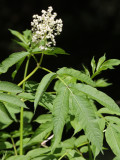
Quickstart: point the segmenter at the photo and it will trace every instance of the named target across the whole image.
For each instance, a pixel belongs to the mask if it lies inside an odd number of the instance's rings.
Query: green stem
[[[51,73],[53,72],[48,69],[44,67],[39,67],[39,68],[44,70],[50,73]]]
[[[26,63],[24,75],[24,80],[26,78],[28,69],[30,58],[29,56],[28,59]],[[25,88],[25,83],[23,83],[23,91]]]
[[[77,147],[81,147],[89,143],[88,141],[86,142],[85,142],[77,146]]]
[[[60,160],[65,156],[67,155],[67,152],[66,152],[57,160]]]
[[[45,54],[42,53],[39,64],[37,65],[40,67],[43,60],[43,55]]]
[[[25,76],[27,77],[23,79],[18,85],[19,86],[20,86],[32,76],[39,68],[39,66],[38,66],[27,76]]]
[[[33,54],[32,56],[34,59],[37,64],[38,62],[35,56]]]
[[[90,146],[90,144],[88,144],[88,148],[89,156],[89,160],[94,160],[92,158],[92,154]]]
[[[24,154],[23,153],[23,114],[24,110],[22,106],[21,108],[20,117],[20,155]]]
[[[99,74],[99,71],[97,71],[91,76],[91,80],[92,79]]]
[[[73,96],[77,102],[79,104],[77,100],[73,94],[69,87],[62,78],[57,75],[57,77],[68,89]],[[48,72],[52,73],[53,72],[43,67],[39,67],[42,69]]]
[[[29,56],[28,59],[26,63],[24,75],[24,79],[17,85],[20,86],[23,84],[23,91],[25,88],[25,80],[26,82],[28,78],[29,79],[39,68],[42,62],[43,58],[43,52],[40,59],[40,62],[38,63],[36,68],[27,76],[28,67],[30,58]],[[25,108],[21,107],[20,118],[20,155],[23,155],[23,115],[24,109]]]
[[[83,157],[82,153],[80,151],[76,146],[75,149],[79,155]]]
[[[11,137],[11,139],[13,146],[15,154],[16,155],[17,155],[17,151],[14,141],[13,137]]]
[[[23,115],[24,109],[25,108],[21,107],[20,118],[20,155],[23,155]],[[25,68],[24,76],[24,80],[26,78],[29,64],[30,57],[28,57]],[[23,91],[25,88],[25,82],[23,82]]]
[[[20,86],[32,76],[39,68],[42,68],[40,66],[42,62],[43,58],[43,54],[42,53],[41,58],[39,63],[37,63],[37,67],[27,76],[17,85]]]

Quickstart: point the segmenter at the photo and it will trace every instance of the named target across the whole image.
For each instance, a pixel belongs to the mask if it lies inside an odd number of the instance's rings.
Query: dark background
[[[22,1],[6,0],[0,0],[0,62],[10,54],[16,51],[22,50],[12,43],[12,39],[13,37],[8,30],[10,28],[21,32],[27,29],[31,29],[30,24],[33,14],[41,14],[41,10],[43,9],[47,10],[48,6],[53,6],[54,11],[58,14],[57,18],[61,18],[63,21],[63,31],[61,35],[56,38],[57,46],[63,48],[66,52],[70,53],[70,56],[64,56],[52,57],[48,56],[43,60],[43,65],[54,71],[63,66],[71,67],[82,70],[82,64],[86,65],[90,70],[90,62],[92,57],[95,56],[96,61],[100,57],[106,52],[107,59],[112,58],[116,58],[120,59],[120,0],[85,0],[81,1],[73,0],[75,1],[59,0],[32,0],[34,1],[26,0]],[[114,84],[108,88],[102,89],[116,101],[120,99],[120,83],[119,66],[114,70],[109,70],[103,73],[101,76],[106,78]],[[6,80],[11,80],[11,68],[7,74],[3,74],[1,78]],[[107,153],[107,151],[103,159],[102,156],[102,160],[106,159],[112,160],[112,156],[109,152],[109,158]],[[16,76],[20,80],[22,73]],[[35,79],[40,79],[40,75],[36,75]],[[34,68],[34,62],[31,66],[31,69]]]

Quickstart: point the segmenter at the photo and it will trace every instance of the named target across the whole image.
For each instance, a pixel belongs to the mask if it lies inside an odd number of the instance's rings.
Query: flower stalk
[[[20,155],[23,155],[23,115],[24,109],[21,105],[20,119]],[[31,57],[28,57],[25,68],[24,76],[24,80],[26,78],[29,64],[30,58]],[[25,87],[25,80],[23,83],[23,87],[22,87],[24,91]]]

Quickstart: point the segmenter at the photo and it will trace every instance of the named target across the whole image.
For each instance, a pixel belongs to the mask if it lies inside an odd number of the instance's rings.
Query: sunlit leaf
[[[84,70],[83,73],[84,73],[88,76],[90,77],[90,73],[88,69],[86,69],[88,68],[83,65]]]
[[[25,59],[25,57],[24,57],[17,63],[16,64],[16,68],[13,72],[11,76],[14,81],[14,79],[20,67]]]
[[[18,40],[13,40],[14,42],[21,46],[25,49],[27,50],[28,48],[28,44],[23,43],[25,42],[16,41]]]
[[[21,107],[27,108],[27,106],[16,96],[15,96],[8,94],[4,93],[0,93],[0,101],[5,102],[3,103],[8,103]]]
[[[52,48],[48,48],[48,49],[44,51],[44,53],[50,55],[61,54],[65,54],[69,55],[69,54],[65,52],[62,48],[54,47],[50,47]]]
[[[53,123],[51,122],[47,122],[45,123],[40,125],[40,126],[34,133],[30,141],[28,142],[31,143],[38,143],[42,142],[46,135],[51,131],[52,131],[53,127]]]
[[[84,135],[82,135],[78,137],[75,141],[75,146],[78,147],[84,146],[84,145],[88,144],[88,141],[86,136]]]
[[[62,134],[66,119],[68,114],[69,108],[69,92],[67,88],[65,86],[63,89],[62,87],[58,94],[54,102],[53,107],[54,105],[53,114],[53,122],[54,128],[53,130],[55,138],[52,148],[54,150],[56,148],[60,141],[62,137]]]
[[[39,116],[38,116],[36,120],[34,120],[35,122],[40,123],[45,123],[52,120],[52,114],[43,114]]]
[[[5,106],[1,101],[0,104],[0,122],[4,124],[8,124],[12,123],[12,120],[8,111]]]
[[[41,102],[41,99],[44,93],[53,79],[55,78],[56,74],[57,73],[50,73],[46,75],[45,75],[39,84],[35,95],[34,107],[35,111],[38,104],[40,100]]]
[[[61,147],[64,148],[70,149],[74,148],[74,146],[76,138],[75,137],[71,137],[73,138],[70,138],[60,143]]]
[[[28,152],[27,155],[28,156],[32,159],[33,158],[38,157],[51,151],[51,149],[49,148],[36,148],[38,149],[34,149]]]
[[[106,107],[110,110],[115,112],[119,112],[120,114],[120,109],[119,107],[112,98],[107,95],[101,91],[100,91],[95,88],[92,88],[94,87],[88,85],[82,84],[78,83],[80,84],[72,84],[72,87],[75,88],[81,92],[87,95],[91,98],[95,100],[99,103],[105,107]]]
[[[79,81],[84,82],[90,85],[95,86],[95,84],[90,77],[80,71],[70,68],[62,67],[64,68],[62,68],[56,72],[58,73],[56,74],[62,75],[66,75],[71,76],[77,79],[77,80],[81,80]]]
[[[76,110],[76,116],[80,117],[79,118],[79,121],[82,121],[82,127],[84,130],[87,137],[91,143],[95,145],[98,149],[102,151],[103,136],[102,132],[99,127],[98,122],[97,123],[95,113],[88,100],[82,97],[75,95],[74,94],[72,98],[73,100],[73,105]]]
[[[106,61],[102,64],[102,65],[100,69],[100,70],[113,69],[114,69],[114,66],[120,65],[120,60],[116,59],[110,59]]]
[[[120,160],[120,156],[118,156],[113,159],[114,160]]]
[[[112,83],[108,83],[106,79],[100,78],[102,79],[99,79],[95,81],[96,85],[96,87],[106,87],[112,85]]]
[[[13,145],[9,142],[5,141],[7,142],[0,142],[0,150],[7,149],[9,149],[13,147]]]
[[[113,116],[105,116],[105,119],[110,122],[115,123],[119,125],[120,125],[120,118]]]
[[[19,93],[23,91],[22,88],[21,88],[15,84],[14,84],[10,82],[4,81],[0,81],[0,91],[8,92],[13,93]]]
[[[21,155],[17,155],[19,156],[13,156],[9,158],[5,159],[8,160],[31,160],[31,158],[27,156]]]
[[[106,59],[105,53],[103,57],[102,55],[101,59],[100,57],[97,64],[96,71],[98,71],[101,66]]]
[[[88,151],[88,146],[84,146],[80,148],[80,152],[83,153],[87,153]]]
[[[120,115],[120,113],[118,112],[112,111],[107,108],[102,108],[97,111],[99,113],[106,114],[110,114],[115,115],[113,114]]]
[[[24,111],[23,115],[24,121],[24,123],[28,123],[26,124],[30,123],[33,117],[33,113],[30,111]]]
[[[96,146],[92,145],[91,147],[93,155],[94,155],[94,160],[96,160],[96,158],[100,152],[100,151]]]
[[[30,39],[32,35],[32,31],[27,29],[24,31],[23,30],[23,35],[28,39]]]
[[[46,92],[45,92],[42,97],[41,102],[39,104],[44,107],[51,111],[53,110],[53,102],[56,97],[57,96]]]
[[[96,65],[94,57],[93,57],[91,61],[92,73],[94,74],[96,67]]]
[[[31,159],[34,160],[58,160],[58,158],[56,158],[53,154],[51,155],[45,155]]]
[[[26,81],[25,84],[25,88],[27,92],[31,92],[34,93],[36,91],[39,84],[40,83],[38,83],[34,81]]]
[[[15,30],[9,29],[10,32],[19,39],[26,44],[28,44],[28,41],[26,37],[19,32]]]
[[[82,156],[81,158],[80,152],[79,154],[76,150],[72,149],[68,149],[67,152],[67,157],[71,160],[85,160]]]
[[[0,63],[0,73],[4,73],[7,72],[8,69],[19,61],[23,58],[30,54],[29,52],[18,52],[11,54],[11,55]]]
[[[108,144],[114,153],[115,155],[119,155],[120,153],[120,132],[117,131],[115,127],[117,125],[113,124],[109,124],[106,130],[105,134],[106,140]]]
[[[2,141],[2,140],[10,138],[11,136],[9,133],[2,131],[0,133],[0,141]]]

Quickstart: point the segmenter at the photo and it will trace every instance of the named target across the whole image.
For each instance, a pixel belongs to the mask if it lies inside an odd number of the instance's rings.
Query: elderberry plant
[[[60,160],[64,159],[68,160],[97,160],[99,154],[104,152],[107,149],[104,143],[104,139],[108,143],[109,147],[115,155],[114,160],[120,160],[120,109],[113,99],[98,89],[101,87],[106,87],[110,85],[105,78],[96,79],[97,75],[98,75],[105,70],[110,69],[114,69],[114,66],[120,65],[120,60],[116,59],[112,59],[106,60],[106,55],[102,56],[97,63],[93,57],[91,61],[91,72],[84,65],[82,71],[71,68],[64,67],[55,72],[51,71],[43,66],[42,65],[43,56],[48,55],[67,54],[64,50],[55,46],[56,44],[55,37],[61,33],[63,24],[61,19],[56,19],[57,14],[51,12],[53,11],[52,7],[48,7],[48,11],[42,10],[42,16],[34,15],[31,23],[32,29],[23,31],[23,33],[13,30],[9,31],[17,38],[16,43],[24,48],[24,51],[14,53],[0,63],[0,74],[7,73],[10,67],[16,65],[16,69],[12,72],[12,78],[14,79],[21,66],[25,63],[24,78],[17,84],[6,81],[0,81],[0,156],[2,160]],[[45,75],[40,82],[30,81],[29,79],[40,70],[45,71]],[[28,74],[28,67],[29,69],[31,59],[34,59],[36,64],[35,68]],[[51,91],[47,90],[51,83],[55,83],[53,88]],[[45,111],[44,115],[40,111],[43,107]],[[30,106],[31,104],[34,108],[33,112]],[[36,115],[36,108],[39,112]],[[37,124],[35,129],[33,124]]]

